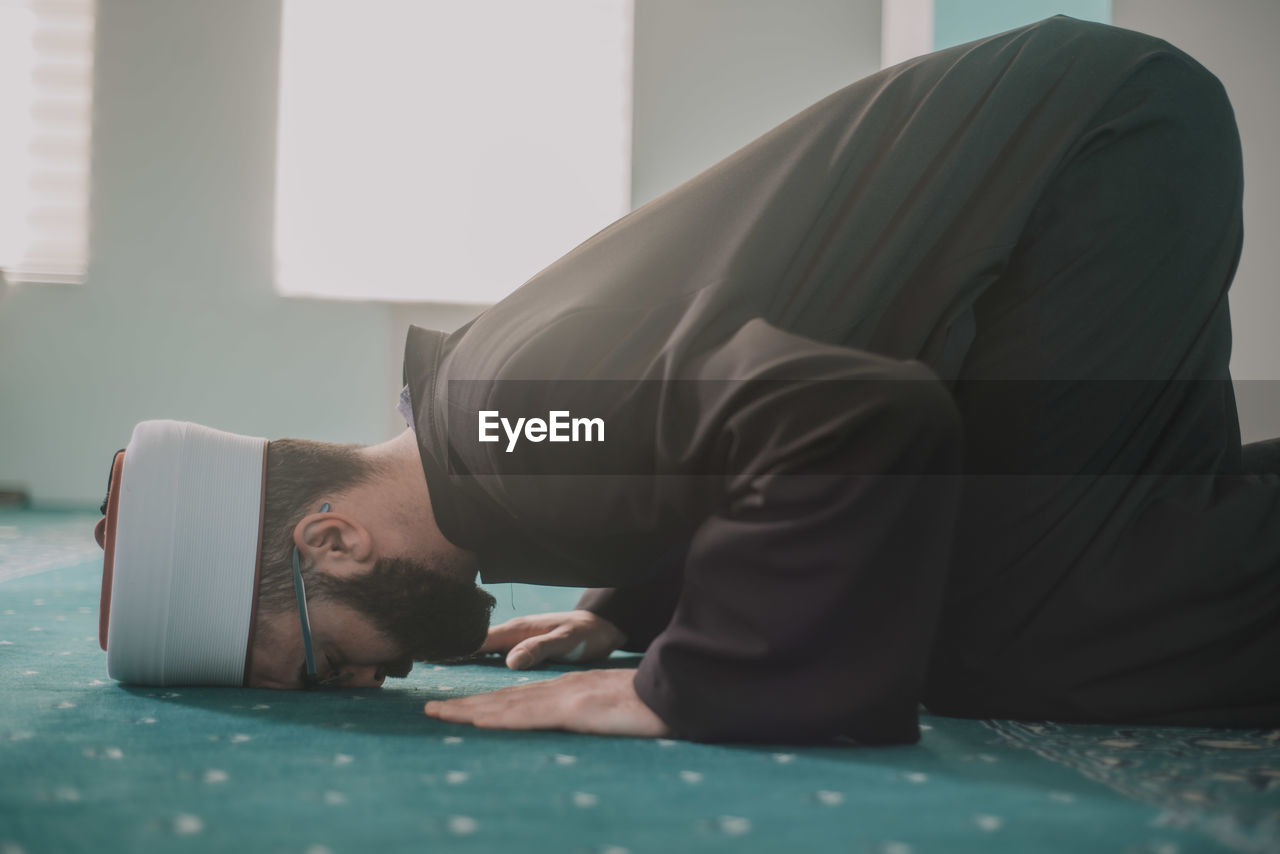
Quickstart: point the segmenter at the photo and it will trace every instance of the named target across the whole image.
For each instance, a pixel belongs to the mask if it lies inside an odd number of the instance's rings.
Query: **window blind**
[[[95,3],[91,0],[0,0],[0,128],[0,238],[0,270],[9,281],[82,282],[87,263],[89,182]]]
[[[358,299],[493,303],[629,209],[633,6],[626,0],[284,0],[277,165],[275,254],[277,290],[290,295]]]

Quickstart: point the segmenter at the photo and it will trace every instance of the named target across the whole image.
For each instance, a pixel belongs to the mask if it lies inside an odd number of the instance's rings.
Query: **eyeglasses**
[[[296,542],[292,550],[292,565],[295,590],[297,597],[305,659],[305,671],[302,682],[304,689],[311,690],[336,686],[348,679],[350,674],[338,674],[322,680],[318,678],[312,641],[306,597],[305,586],[300,566],[300,554]],[[324,503],[319,511],[323,513],[330,511],[330,503]]]

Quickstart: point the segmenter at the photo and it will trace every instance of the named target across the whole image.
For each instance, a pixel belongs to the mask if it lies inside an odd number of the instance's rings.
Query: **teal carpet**
[[[520,674],[495,661],[448,667],[421,666],[388,689],[326,695],[222,689],[128,689],[110,682],[96,638],[101,555],[91,538],[92,514],[16,511],[0,514],[0,854],[59,852],[292,852],[312,854],[379,851],[581,852],[585,854],[822,851],[898,854],[975,851],[1168,853],[1280,851],[1280,731],[1094,727],[928,717],[920,746],[887,748],[714,745],[534,732],[487,731],[430,720],[420,712],[426,699],[464,695],[572,670],[566,665]],[[496,618],[572,607],[577,590],[500,585]],[[638,656],[615,654],[610,666],[634,667]]]

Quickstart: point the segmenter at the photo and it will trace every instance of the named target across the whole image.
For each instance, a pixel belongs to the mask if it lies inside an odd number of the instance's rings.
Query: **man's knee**
[[[1152,59],[1141,71],[1141,85],[1148,89],[1160,114],[1156,118],[1165,129],[1162,148],[1167,154],[1156,163],[1166,163],[1165,177],[1171,188],[1179,189],[1180,209],[1190,226],[1219,223],[1232,216],[1238,217],[1243,191],[1243,167],[1240,137],[1230,99],[1221,81],[1209,70],[1182,52],[1173,49]]]
[[[1052,48],[1067,43],[1075,43],[1081,56],[1098,53],[1125,56],[1136,70],[1126,86],[1147,85],[1168,90],[1176,96],[1175,100],[1199,119],[1234,131],[1234,114],[1224,86],[1216,76],[1189,54],[1167,41],[1149,34],[1095,22],[1057,15],[1036,24],[1047,48]]]

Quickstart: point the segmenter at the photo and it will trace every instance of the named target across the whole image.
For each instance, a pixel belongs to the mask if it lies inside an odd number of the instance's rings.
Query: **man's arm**
[[[653,638],[637,670],[578,672],[527,686],[429,704],[428,715],[500,728],[553,728],[614,735],[665,735],[697,741],[823,742],[843,734],[865,743],[903,743],[918,740],[917,713],[941,602],[959,492],[960,420],[949,393],[926,366],[814,341],[753,319],[717,349],[688,365],[693,383],[673,383],[655,445],[680,458],[663,460],[664,469],[701,475],[716,485],[712,510],[700,517],[688,546],[671,622]],[[598,594],[601,606],[652,628],[665,609],[642,603],[652,592],[639,585],[625,593]],[[654,506],[677,506],[685,496],[658,491]]]
[[[623,632],[627,640],[618,648],[630,652],[644,652],[650,644],[668,625],[674,612],[683,583],[683,566],[687,548],[681,547],[665,554],[651,577],[639,583],[625,587],[585,589],[579,599],[576,608],[590,611],[608,620]]]
[[[702,394],[696,421],[683,426],[703,457],[721,452],[726,473],[720,506],[695,530],[684,566],[684,581],[671,623],[650,645],[633,682],[638,696],[682,738],[700,741],[810,741],[848,735],[862,742],[911,742],[918,739],[917,711],[941,603],[959,491],[960,418],[947,390],[925,366],[816,342],[753,320],[697,367],[701,377],[749,377],[717,394],[712,384]]]

